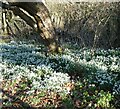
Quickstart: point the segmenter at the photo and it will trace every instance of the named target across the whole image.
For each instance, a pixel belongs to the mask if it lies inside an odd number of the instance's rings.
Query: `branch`
[[[0,7],[2,7],[2,9],[9,9],[10,7],[10,5],[2,2],[0,0]]]
[[[37,31],[37,25],[35,21],[28,15],[23,12],[20,8],[15,6],[16,5],[12,6],[14,5],[4,3],[0,1],[0,4],[3,4],[1,5],[0,6],[1,7],[4,9],[7,9],[13,11],[14,14],[18,16],[25,21],[26,21],[26,23]]]
[[[25,21],[26,21],[26,23],[30,26],[35,29],[37,29],[37,25],[35,21],[28,15],[26,14],[21,10],[20,9],[20,8],[13,6],[10,8],[12,10],[14,14],[19,16],[19,17]]]

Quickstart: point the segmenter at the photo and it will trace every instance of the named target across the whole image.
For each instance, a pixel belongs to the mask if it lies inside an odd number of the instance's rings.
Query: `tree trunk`
[[[8,34],[8,32],[6,20],[6,12],[2,12],[2,26],[3,32],[4,34]]]
[[[45,5],[41,2],[11,2],[9,3],[10,7],[9,10],[10,8],[13,12],[15,14],[22,18],[22,19],[26,21],[26,23],[32,27],[33,28],[37,28],[37,32],[39,33],[43,40],[44,44],[48,47],[49,51],[54,52],[60,52],[62,51],[60,46],[59,46],[56,35],[55,30],[51,21],[49,14],[49,12]],[[24,11],[28,12],[29,14],[28,16]],[[31,16],[35,19],[33,19],[29,16]]]

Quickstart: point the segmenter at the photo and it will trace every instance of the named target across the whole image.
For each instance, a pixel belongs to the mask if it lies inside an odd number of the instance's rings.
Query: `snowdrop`
[[[66,89],[62,87],[65,83],[70,82],[70,78],[68,74],[62,73],[63,71],[66,72],[73,68],[76,63],[85,68],[87,71],[90,79],[87,81],[92,81],[93,78],[94,83],[98,83],[101,85],[107,84],[111,84],[114,85],[114,92],[118,93],[119,89],[119,82],[116,82],[117,74],[112,74],[112,72],[120,72],[120,62],[118,52],[117,50],[107,50],[97,49],[94,54],[95,55],[92,54],[90,49],[86,48],[78,49],[73,51],[73,50],[67,48],[65,49],[65,53],[61,55],[51,55],[53,54],[46,56],[43,52],[42,54],[42,50],[44,46],[40,45],[39,46],[32,44],[28,44],[25,42],[20,42],[18,43],[14,41],[13,42],[0,44],[0,59],[2,59],[2,61],[0,64],[0,71],[3,78],[11,78],[13,79],[19,77],[25,77],[29,79],[32,83],[31,82],[32,88],[32,90],[37,89],[42,89],[49,90],[47,89],[55,90],[59,92],[63,91],[63,92],[67,93]]]
[[[120,80],[118,81],[114,84],[113,90],[113,94],[117,94],[120,95]]]

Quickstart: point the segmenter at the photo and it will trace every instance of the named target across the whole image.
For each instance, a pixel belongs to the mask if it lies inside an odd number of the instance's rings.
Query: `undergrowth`
[[[94,54],[91,49],[87,48],[82,48],[69,46],[65,47],[64,54],[49,54],[44,51],[44,46],[30,43],[26,42],[16,42],[12,41],[9,43],[1,43],[0,46],[0,70],[1,74],[0,75],[2,82],[2,90],[3,94],[2,99],[3,109],[10,108],[10,109],[17,108],[23,109],[32,108],[43,108],[47,109],[52,108],[52,109],[56,108],[67,109],[74,109],[78,108],[83,109],[119,109],[120,107],[119,101],[120,97],[120,49],[107,49],[109,50],[98,49],[94,50]]]

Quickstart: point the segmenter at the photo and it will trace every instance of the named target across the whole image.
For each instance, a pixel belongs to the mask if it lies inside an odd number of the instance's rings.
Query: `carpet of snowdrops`
[[[86,109],[96,109],[94,108],[100,109],[104,108],[105,109],[116,109],[120,108],[120,53],[120,49],[110,49],[106,50],[100,49],[92,50],[88,48],[80,48],[76,46],[69,46],[63,45],[65,49],[62,54],[54,54],[46,53],[44,49],[45,47],[42,45],[26,42],[18,42],[12,41],[9,43],[1,43],[0,46],[0,77],[2,85],[3,95],[2,101],[3,103],[3,108],[8,107],[17,107],[21,106],[21,108],[25,109],[28,107],[37,107],[52,108],[56,108],[61,107],[61,109],[73,109],[77,108]],[[20,102],[23,102],[22,106]]]

